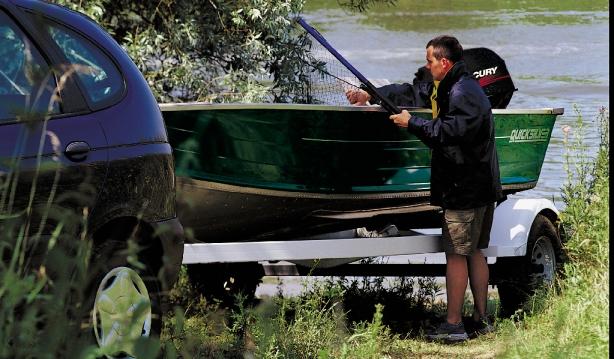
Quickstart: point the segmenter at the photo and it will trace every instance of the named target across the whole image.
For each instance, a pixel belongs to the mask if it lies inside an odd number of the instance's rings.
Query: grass
[[[564,197],[567,207],[562,217],[568,236],[566,247],[571,260],[565,267],[565,276],[559,283],[560,289],[559,293],[552,292],[544,294],[536,304],[540,310],[538,315],[525,317],[520,323],[505,322],[500,331],[505,348],[502,352],[502,357],[530,357],[545,353],[552,357],[597,358],[609,356],[609,325],[607,313],[609,312],[609,254],[608,250],[609,230],[609,127],[609,115],[604,108],[599,115],[602,136],[601,145],[594,163],[590,163],[582,142],[583,123],[580,116],[576,126],[577,132],[576,137],[568,143],[567,169],[571,180],[563,190]]]
[[[445,312],[445,306],[435,298],[439,289],[433,278],[400,278],[392,286],[384,285],[383,277],[370,280],[339,278],[305,283],[304,293],[296,297],[284,297],[280,295],[263,299],[255,307],[247,308],[240,304],[233,309],[223,309],[216,303],[209,303],[193,291],[184,272],[174,293],[178,311],[168,319],[162,340],[168,344],[167,357],[248,358],[402,358],[419,353],[424,357],[456,356],[470,358],[492,356],[492,344],[488,339],[480,338],[465,344],[450,346],[426,342],[421,331]],[[496,310],[496,298],[491,298],[489,308],[492,315]],[[465,314],[471,313],[472,303],[467,303]]]
[[[36,104],[43,98],[40,91],[16,119],[22,124],[13,158],[3,159],[4,168],[9,168],[0,178],[0,294],[0,358],[46,358],[95,356],[100,351],[81,335],[79,324],[85,309],[79,304],[84,300],[82,291],[88,271],[88,259],[91,246],[85,235],[88,201],[83,191],[74,194],[73,206],[67,205],[68,192],[56,197],[60,166],[59,161],[60,151],[56,134],[46,130],[49,116],[38,112]],[[39,142],[35,167],[22,162],[26,139]],[[55,156],[48,158],[42,155],[42,147],[45,142],[51,142]],[[54,179],[49,188],[40,188],[39,175]],[[61,88],[73,69],[60,76],[57,89]],[[41,126],[40,138],[36,138],[33,129]],[[47,107],[47,113],[52,113],[53,96]],[[49,236],[43,235],[44,229],[52,229]],[[54,76],[49,73],[37,75]]]

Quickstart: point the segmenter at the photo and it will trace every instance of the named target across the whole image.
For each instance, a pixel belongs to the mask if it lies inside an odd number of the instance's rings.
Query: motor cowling
[[[503,109],[507,107],[516,89],[510,74],[503,59],[493,51],[487,48],[481,47],[477,48],[463,49],[463,58],[468,70],[478,81],[491,103],[492,109]],[[419,82],[432,82],[433,80],[429,71],[423,66],[415,73],[414,86]]]
[[[510,74],[503,59],[493,51],[487,48],[481,47],[479,48],[473,48],[464,50],[464,60],[469,71],[478,81],[491,103],[492,108],[502,109],[507,107],[511,99],[513,94],[516,90]]]

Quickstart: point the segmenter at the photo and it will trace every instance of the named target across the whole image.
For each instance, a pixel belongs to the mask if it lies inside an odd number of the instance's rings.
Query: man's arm
[[[378,92],[381,96],[388,98],[391,102],[397,106],[414,107],[430,107],[430,104],[427,105],[424,101],[423,96],[430,96],[430,93],[424,94],[422,92],[431,90],[432,84],[430,88],[426,85],[420,86],[419,88],[409,83],[404,83],[402,84],[391,84],[376,88]],[[372,98],[371,95],[361,88],[362,89],[351,89],[345,92],[348,101],[353,105],[365,105],[368,101],[372,104],[380,104],[380,99]]]
[[[480,110],[479,106],[473,98],[463,93],[456,93],[450,98],[449,113],[441,118],[430,119],[414,118],[408,124],[408,130],[413,133],[426,144],[431,148],[438,147],[458,145],[472,142],[480,127],[480,121],[477,120],[480,115]]]
[[[406,128],[431,148],[456,145],[472,141],[479,129],[480,123],[477,119],[480,114],[479,108],[475,102],[469,97],[462,95],[456,95],[450,99],[450,111],[444,118],[426,119],[411,116],[405,109],[399,115],[391,115],[390,118],[399,127]]]
[[[408,107],[430,107],[430,103],[426,106],[420,95],[418,88],[411,84],[407,83],[401,84],[390,84],[378,88],[378,93],[387,98],[397,106]],[[375,99],[370,102],[378,105],[380,103]],[[427,96],[430,96],[430,92]]]

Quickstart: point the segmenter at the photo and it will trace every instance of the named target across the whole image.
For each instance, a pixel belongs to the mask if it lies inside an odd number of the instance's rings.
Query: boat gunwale
[[[184,103],[162,103],[158,105],[162,112],[188,111],[197,110],[240,110],[244,109],[248,110],[257,109],[284,110],[293,110],[328,111],[351,112],[388,112],[378,105],[364,106],[351,106],[353,105],[341,106],[310,104],[267,103],[218,103],[190,102]],[[535,109],[492,109],[494,115],[500,114],[521,115],[541,114],[562,115],[564,112],[564,108],[539,108]],[[415,113],[432,113],[431,109],[411,107],[400,107]]]

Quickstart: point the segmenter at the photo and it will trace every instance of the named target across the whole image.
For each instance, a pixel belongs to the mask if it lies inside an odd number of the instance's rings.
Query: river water
[[[554,200],[557,207],[562,209],[561,189],[567,176],[564,167],[564,126],[571,126],[571,133],[578,132],[576,124],[579,113],[584,120],[589,156],[593,156],[599,143],[596,117],[601,107],[609,108],[609,9],[607,1],[567,1],[549,0],[537,2],[500,1],[431,1],[399,0],[395,6],[377,6],[362,14],[352,13],[340,8],[335,1],[325,0],[319,1],[307,0],[303,17],[313,26],[351,63],[365,76],[373,81],[411,82],[417,69],[425,64],[425,44],[432,38],[441,34],[455,35],[465,48],[484,47],[492,49],[503,58],[518,90],[513,96],[508,108],[564,108],[565,113],[556,122],[540,177],[536,188],[517,194],[523,197],[543,197]]]

